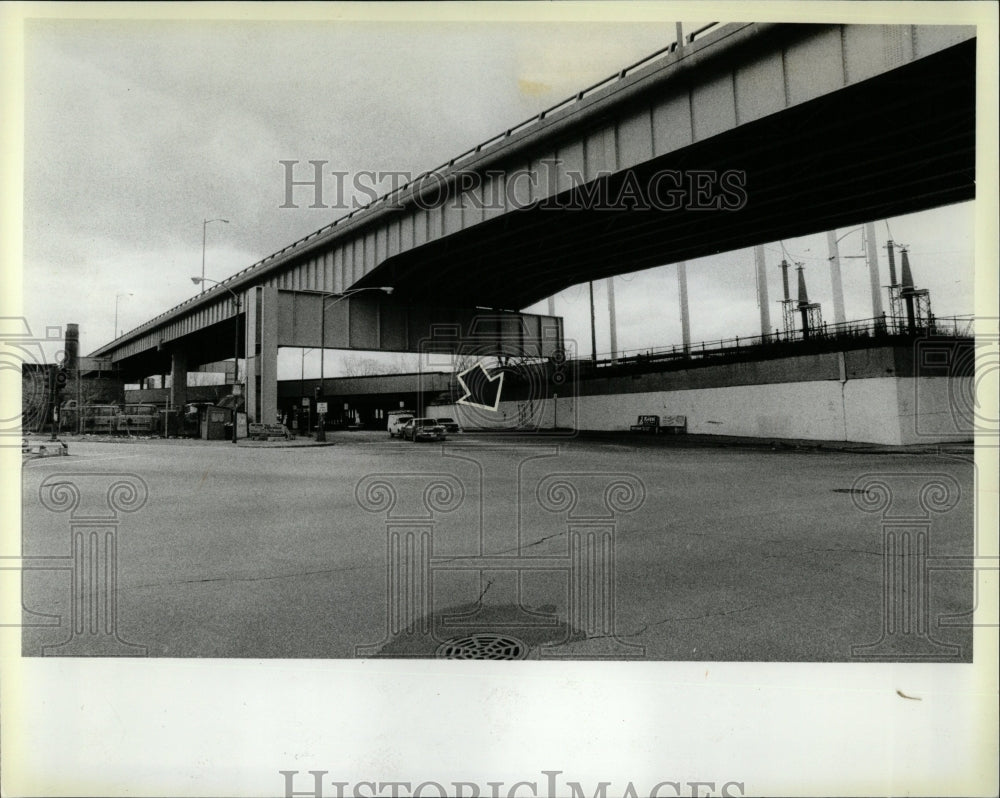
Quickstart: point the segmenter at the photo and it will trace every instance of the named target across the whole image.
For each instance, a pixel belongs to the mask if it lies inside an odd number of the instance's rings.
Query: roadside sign
[[[317,413],[323,414],[327,413],[327,402],[323,401],[317,403]]]

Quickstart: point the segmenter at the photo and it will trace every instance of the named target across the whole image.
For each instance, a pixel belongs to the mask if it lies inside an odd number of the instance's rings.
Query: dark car
[[[415,442],[419,440],[433,440],[444,441],[446,438],[445,428],[437,423],[436,419],[430,418],[416,418],[408,421],[400,430],[401,438]]]
[[[436,419],[438,425],[442,426],[448,434],[454,433],[455,434],[462,432],[458,423],[452,418],[445,417]]]

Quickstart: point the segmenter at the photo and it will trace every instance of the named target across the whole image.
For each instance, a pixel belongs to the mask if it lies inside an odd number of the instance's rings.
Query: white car
[[[401,437],[401,430],[404,425],[415,417],[414,411],[391,411],[387,416],[387,428],[390,438]]]

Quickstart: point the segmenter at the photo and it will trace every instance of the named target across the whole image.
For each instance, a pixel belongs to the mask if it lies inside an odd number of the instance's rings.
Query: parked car
[[[445,429],[433,418],[411,418],[400,430],[402,438],[415,442],[419,440],[433,440],[444,441],[446,437]]]
[[[404,425],[415,417],[414,411],[402,410],[397,411],[390,411],[387,415],[387,429],[391,438],[399,436],[401,430]]]
[[[459,425],[453,418],[446,417],[436,419],[437,423],[445,429],[446,433],[452,433],[456,434],[461,432],[461,429]]]

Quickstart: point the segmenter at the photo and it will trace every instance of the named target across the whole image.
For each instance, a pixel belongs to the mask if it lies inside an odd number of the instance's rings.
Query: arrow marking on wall
[[[458,381],[465,394],[457,400],[457,404],[480,408],[494,412],[498,411],[502,388],[504,375],[502,371],[492,377],[481,361],[457,375]]]

